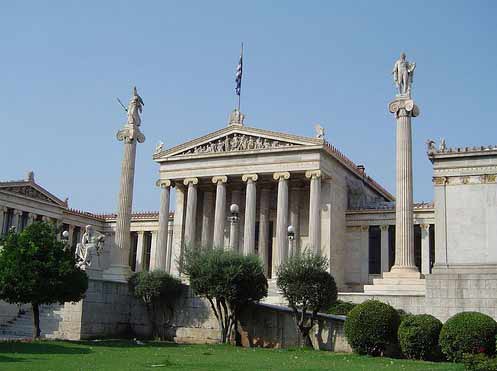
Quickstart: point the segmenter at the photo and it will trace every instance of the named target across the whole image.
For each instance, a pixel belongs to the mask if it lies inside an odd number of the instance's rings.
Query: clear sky
[[[138,148],[136,168],[134,210],[158,210],[159,193],[154,184],[158,176],[158,165],[152,161],[152,151],[160,139],[169,147],[224,127],[234,104],[234,76],[241,40],[245,44],[242,107],[248,126],[312,136],[316,122],[325,127],[327,139],[358,164],[364,164],[369,175],[395,194],[395,124],[386,106],[396,93],[390,72],[402,49],[417,66],[412,94],[422,113],[413,122],[414,193],[417,201],[432,200],[431,165],[425,154],[425,139],[445,137],[449,147],[497,144],[497,1],[275,1],[66,1],[2,1],[0,16],[1,73],[0,87],[2,143],[0,147],[0,178],[4,180],[21,179],[29,169],[35,172],[37,182],[59,197],[69,197],[70,206],[94,212],[110,212],[116,209],[122,146],[114,136],[125,120],[125,114],[116,102],[116,96],[127,103],[134,83],[145,101],[142,128],[148,140]]]

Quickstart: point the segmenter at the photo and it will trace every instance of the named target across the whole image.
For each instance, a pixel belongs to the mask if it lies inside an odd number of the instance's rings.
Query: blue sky
[[[154,147],[160,139],[169,147],[223,127],[234,104],[234,76],[241,40],[245,43],[242,107],[248,126],[313,136],[315,122],[326,128],[327,139],[358,164],[364,164],[369,175],[395,193],[395,124],[386,106],[396,93],[390,72],[401,50],[417,64],[413,94],[422,114],[413,121],[414,194],[417,201],[432,200],[431,165],[425,154],[425,139],[445,137],[449,147],[497,144],[497,2],[493,1],[231,1],[33,1],[3,2],[0,14],[0,43],[2,47],[0,87],[2,141],[0,179],[7,180],[23,178],[28,170],[34,170],[38,182],[60,198],[69,197],[70,206],[94,212],[108,212],[116,209],[122,146],[114,137],[126,118],[115,97],[128,101],[134,83],[145,101],[142,129],[148,140],[138,148],[134,202],[134,210],[158,210],[159,193],[153,184],[158,176],[158,167],[151,158]]]

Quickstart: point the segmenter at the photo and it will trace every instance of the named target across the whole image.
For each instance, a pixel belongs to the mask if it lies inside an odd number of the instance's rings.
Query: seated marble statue
[[[97,231],[95,231],[91,225],[86,225],[85,232],[82,237],[81,243],[78,243],[76,247],[75,258],[76,256],[76,266],[84,270],[92,265],[95,255],[98,257],[103,246],[105,236]]]

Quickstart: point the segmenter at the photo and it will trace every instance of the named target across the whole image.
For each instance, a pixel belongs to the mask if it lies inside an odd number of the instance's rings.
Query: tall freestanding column
[[[309,216],[309,241],[312,252],[316,255],[320,255],[321,251],[321,170],[306,171],[306,177],[310,179],[310,193]]]
[[[415,264],[414,255],[414,235],[413,212],[413,186],[412,163],[412,148],[411,117],[415,117],[419,115],[419,110],[410,97],[398,96],[389,106],[390,112],[395,114],[397,123],[396,136],[396,188],[397,192],[396,197],[396,248],[395,263],[391,270],[392,272],[403,273],[407,274],[412,273],[418,274],[418,270]]]
[[[115,245],[112,252],[112,261],[110,267],[104,273],[103,278],[120,282],[126,282],[131,272],[129,264],[130,244],[130,226],[132,206],[136,152],[136,144],[145,142],[145,137],[140,130],[141,121],[140,114],[142,112],[143,102],[142,98],[139,96],[135,87],[133,90],[133,95],[127,108],[128,118],[124,128],[117,133],[117,139],[124,142],[124,153],[122,162],[117,214],[115,237]]]
[[[161,189],[161,193],[159,215],[159,227],[156,246],[152,260],[151,269],[166,271],[167,249],[172,247],[168,245],[169,214],[170,204],[170,194],[171,180],[158,180],[157,184]]]
[[[258,174],[246,174],[242,176],[242,180],[246,183],[246,197],[245,214],[244,237],[243,254],[246,255],[255,254],[255,235],[256,213],[256,182],[258,178]]]
[[[383,273],[382,279],[373,279],[373,285],[364,285],[364,292],[370,294],[394,295],[425,294],[425,284],[415,264],[414,255],[413,195],[412,162],[412,145],[411,118],[419,116],[419,109],[411,98],[411,86],[413,79],[413,74],[416,64],[407,62],[405,53],[401,53],[400,59],[396,61],[392,72],[399,92],[396,97],[389,105],[389,111],[395,115],[396,121],[396,224],[395,261],[390,271]]]
[[[216,185],[216,191],[215,210],[214,221],[213,244],[214,247],[223,248],[224,246],[224,230],[226,219],[226,188],[227,176],[217,176],[212,178],[212,182]]]
[[[277,265],[275,268],[282,264],[286,261],[288,254],[288,236],[287,238],[288,228],[288,180],[290,177],[290,172],[273,173],[273,178],[278,181],[277,208],[276,235],[276,242],[275,240],[277,259]]]

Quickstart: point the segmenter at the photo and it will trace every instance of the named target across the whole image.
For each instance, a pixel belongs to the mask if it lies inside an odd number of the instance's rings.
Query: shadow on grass
[[[184,344],[179,344],[172,342],[146,341],[142,341],[141,340],[142,344],[138,344],[132,340],[88,340],[84,341],[72,341],[67,344],[76,344],[86,346],[97,347],[101,346],[102,347],[130,348],[133,347],[157,347],[161,348],[178,347],[188,347],[192,345]]]
[[[4,355],[8,353],[29,354],[73,354],[71,355],[80,354],[88,354],[92,352],[92,350],[88,348],[79,346],[71,346],[71,343],[56,343],[48,341],[41,341],[39,342],[8,342],[0,343],[0,360],[7,358],[13,358]]]

